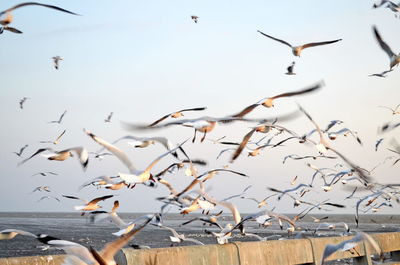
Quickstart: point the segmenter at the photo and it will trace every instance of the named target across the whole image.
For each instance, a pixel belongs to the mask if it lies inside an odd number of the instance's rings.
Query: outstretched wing
[[[288,46],[292,48],[292,45],[285,41],[271,36],[264,33],[258,30],[257,32],[258,32],[267,37],[279,42]]]
[[[373,28],[374,34],[378,42],[382,49],[386,52],[389,57],[395,56],[395,54],[391,49],[383,40],[380,35],[380,34],[377,29],[376,26],[373,26]]]
[[[317,42],[305,44],[301,46],[302,48],[303,49],[311,47],[313,47],[317,46],[330,44],[335,43],[342,40],[343,39],[335,39],[337,40],[327,41],[321,42]]]
[[[1,12],[0,11],[0,16],[8,12],[10,12],[21,7],[31,5],[41,6],[57,10],[63,12],[68,13],[74,15],[80,15],[78,14],[65,9],[52,5],[43,4],[35,2],[24,2],[26,3],[21,3],[14,6]]]

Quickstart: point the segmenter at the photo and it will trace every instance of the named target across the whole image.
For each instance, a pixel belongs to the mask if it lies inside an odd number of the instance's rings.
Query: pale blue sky
[[[15,11],[13,26],[23,31],[22,36],[6,32],[1,35],[0,63],[1,77],[0,120],[3,128],[0,132],[2,150],[0,154],[3,183],[0,187],[1,200],[0,211],[71,211],[76,201],[63,200],[61,204],[54,201],[35,202],[45,194],[29,193],[38,185],[49,185],[54,195],[67,194],[91,198],[111,192],[89,188],[78,193],[77,187],[90,178],[106,174],[113,175],[127,170],[113,157],[108,157],[101,162],[91,159],[87,172],[82,171],[75,158],[61,163],[49,161],[38,156],[20,167],[15,166],[19,160],[12,152],[26,144],[25,157],[44,146],[37,141],[54,139],[65,128],[66,135],[55,149],[60,150],[74,146],[84,146],[92,151],[100,148],[81,131],[85,127],[109,142],[125,134],[141,135],[145,134],[123,131],[118,121],[151,122],[165,114],[184,108],[207,106],[208,110],[202,113],[188,113],[187,117],[210,116],[222,116],[234,113],[264,97],[302,88],[323,79],[327,85],[315,94],[291,99],[278,99],[274,109],[258,108],[249,117],[269,117],[296,109],[296,100],[323,126],[333,119],[343,120],[346,126],[358,132],[365,144],[362,148],[349,137],[338,139],[333,145],[361,166],[370,169],[391,154],[386,149],[390,139],[398,134],[398,130],[383,136],[377,134],[377,129],[383,122],[400,119],[378,105],[393,107],[400,103],[399,74],[397,68],[384,79],[367,76],[388,69],[389,60],[372,35],[371,25],[376,25],[384,39],[396,53],[400,52],[399,20],[387,9],[370,9],[374,1],[356,0],[318,1],[134,1],[70,0],[49,2],[82,15],[74,16],[39,7],[25,7]],[[223,173],[209,181],[214,197],[221,198],[239,192],[247,185],[254,185],[247,195],[261,199],[269,194],[264,187],[284,188],[295,175],[299,175],[299,181],[308,182],[313,172],[305,166],[306,161],[289,161],[283,166],[282,159],[287,153],[315,154],[315,149],[291,142],[281,149],[272,150],[266,149],[259,157],[249,158],[243,155],[230,168],[251,175],[249,180]],[[141,186],[131,190],[122,190],[110,193],[118,194],[122,211],[157,211],[160,204],[153,198],[169,194],[163,186],[153,190]],[[230,157],[224,156],[216,162],[215,157],[224,148],[206,142],[186,145],[192,156],[207,159],[210,163],[209,169],[226,164]],[[295,45],[309,42],[331,40],[339,38],[344,40],[331,45],[304,50],[300,58],[295,58],[288,47],[260,35],[257,30],[285,40]],[[118,146],[125,150],[138,168],[145,168],[150,161],[165,150],[158,146],[137,150],[123,143]],[[238,124],[231,126],[218,126],[209,136],[212,140],[226,135],[228,140],[239,141],[248,130],[249,124]],[[373,173],[378,182],[398,182],[399,165],[392,167],[390,161]],[[167,136],[176,143],[193,135],[190,128],[172,127],[146,134]],[[330,197],[333,201],[342,200],[345,196],[340,184],[326,194],[317,184],[315,188],[317,192],[306,198],[312,201]],[[296,121],[281,124],[301,134],[314,128],[303,116]],[[179,188],[191,181],[181,173],[166,178]],[[252,201],[235,200],[240,210],[248,213],[257,209]],[[288,201],[277,202],[273,199],[271,206],[277,205],[282,212],[297,212]],[[38,171],[55,171],[61,175],[52,177],[29,177]],[[296,60],[295,76],[285,76],[286,66]],[[51,58],[57,54],[63,57],[58,71],[53,68]],[[66,109],[67,113],[62,125],[46,123],[57,118]],[[374,150],[375,141],[381,137],[387,138],[378,154]],[[155,167],[155,173],[174,161],[167,158]],[[3,0],[0,9],[3,10],[20,2]],[[320,167],[333,166],[332,161],[310,161]],[[22,97],[29,97],[23,110],[19,110],[18,103]],[[111,125],[102,122],[112,110],[114,115]],[[192,23],[191,15],[199,16],[199,24]],[[348,202],[346,212],[353,212],[352,204]],[[398,204],[392,209],[381,212],[398,212]],[[111,201],[103,203],[107,210]]]

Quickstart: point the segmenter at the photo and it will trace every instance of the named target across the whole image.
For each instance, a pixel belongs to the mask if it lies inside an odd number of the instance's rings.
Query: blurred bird
[[[63,58],[59,56],[55,56],[53,57],[52,57],[55,69],[57,69],[58,71],[59,67],[59,63],[62,59],[63,61]]]
[[[197,25],[198,21],[199,17],[194,15],[192,15],[191,18]]]
[[[104,121],[106,123],[112,122],[111,121],[111,119],[113,115],[113,113],[112,111]]]
[[[51,143],[55,145],[58,144],[62,136],[65,134],[66,130],[65,130],[53,141],[40,141],[40,143]]]
[[[390,70],[395,66],[399,64],[400,62],[400,54],[398,55],[395,54],[391,49],[383,40],[380,35],[379,31],[377,30],[376,26],[373,26],[373,31],[376,38],[381,48],[386,52],[389,57],[390,61]]]
[[[62,121],[67,111],[65,110],[61,115],[58,120],[54,120],[47,123],[56,123],[61,124]]]
[[[27,145],[23,146],[22,148],[20,148],[19,152],[12,152],[15,154],[20,157],[22,156],[22,154],[24,151],[28,146],[29,145]]]
[[[296,73],[294,73],[294,68],[295,64],[294,60],[291,65],[288,67],[287,68],[287,72],[284,74],[289,75],[296,75]]]
[[[27,99],[30,99],[26,97],[23,97],[19,102],[20,109],[23,109],[23,106]]]

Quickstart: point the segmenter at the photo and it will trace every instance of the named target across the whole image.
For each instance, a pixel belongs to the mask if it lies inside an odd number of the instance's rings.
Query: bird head
[[[274,107],[273,100],[273,98],[269,98],[265,100],[262,104],[263,106],[268,108],[273,107]]]

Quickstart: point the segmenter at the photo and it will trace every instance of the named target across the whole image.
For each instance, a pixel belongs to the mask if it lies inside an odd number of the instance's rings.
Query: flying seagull
[[[24,97],[19,101],[20,110],[21,109],[23,109],[23,106],[26,100],[30,98]]]
[[[53,61],[55,69],[57,69],[58,71],[59,67],[59,61],[62,60],[63,60],[63,58],[59,56],[55,56],[51,58]]]
[[[104,121],[106,123],[112,122],[111,121],[111,119],[113,115],[113,113],[112,111]]]
[[[58,144],[62,136],[65,134],[66,130],[65,130],[53,141],[40,141],[40,143],[51,143],[55,145]]]
[[[191,18],[197,25],[198,21],[199,17],[194,15],[192,15]]]
[[[61,123],[63,119],[63,118],[65,115],[67,111],[65,110],[61,115],[58,120],[54,120],[49,122],[50,123],[56,123],[61,124]]]
[[[373,31],[376,38],[381,48],[386,52],[389,57],[390,61],[390,69],[392,69],[392,68],[400,63],[400,54],[398,55],[395,54],[391,49],[383,40],[380,35],[380,34],[377,29],[376,26],[373,26]]]
[[[23,146],[22,148],[20,148],[19,152],[12,152],[15,154],[20,157],[21,157],[23,152],[28,146],[29,145],[27,145]]]
[[[80,15],[75,13],[59,7],[51,5],[43,4],[35,2],[24,2],[26,3],[21,3],[14,6],[10,8],[0,12],[0,16],[1,16],[21,7],[32,5],[41,6],[57,10],[59,11],[68,13],[74,15]]]
[[[278,98],[295,96],[309,93],[317,90],[325,85],[323,81],[306,88],[298,91],[288,92],[276,95],[272,97],[264,98],[253,104],[247,107],[238,113],[232,116],[233,117],[242,117],[246,115],[259,106],[262,105],[267,108],[274,107],[273,100]]]
[[[76,153],[81,164],[84,170],[85,170],[87,166],[89,161],[88,157],[88,153],[86,149],[82,147],[74,147],[72,148],[67,149],[60,151],[56,151],[50,148],[43,148],[39,149],[33,154],[28,158],[18,163],[18,166],[22,165],[35,156],[43,152],[48,151],[53,152],[52,154],[48,155],[47,160],[63,161],[73,156],[72,151],[76,152]]]
[[[299,56],[300,58],[301,51],[306,48],[318,46],[322,45],[331,44],[342,40],[343,39],[338,39],[330,41],[318,42],[312,43],[308,43],[303,45],[297,46],[293,46],[287,42],[283,40],[275,38],[260,31],[258,31],[258,32],[267,37],[279,42],[288,46],[292,49],[292,53],[296,56]]]
[[[178,118],[184,116],[183,112],[192,111],[201,111],[206,109],[206,107],[201,107],[197,108],[193,108],[180,110],[172,113],[167,114],[162,117],[149,125],[147,126],[150,127],[154,126],[156,125],[162,121],[168,118],[169,117],[174,118]]]

